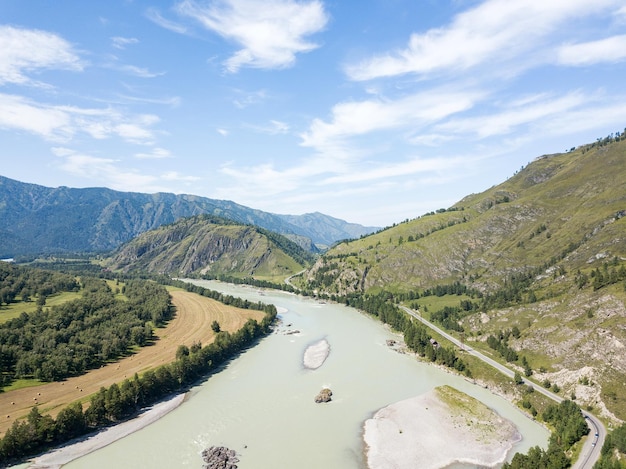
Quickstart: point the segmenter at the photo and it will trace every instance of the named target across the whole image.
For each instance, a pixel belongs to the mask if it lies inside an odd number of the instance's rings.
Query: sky
[[[0,5],[0,176],[50,187],[106,187],[121,191],[183,193],[228,200],[267,212],[297,215],[316,211],[365,226],[388,226],[455,203],[464,197],[502,182],[540,155],[562,152],[626,128],[626,2],[622,0],[241,0],[119,0],[96,1],[1,0]]]

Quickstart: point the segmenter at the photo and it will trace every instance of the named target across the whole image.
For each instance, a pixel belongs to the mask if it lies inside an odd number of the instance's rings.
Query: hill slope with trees
[[[325,253],[305,275],[301,287],[310,293],[334,296],[388,292],[395,300],[419,309],[430,318],[472,343],[499,354],[500,348],[521,373],[527,372],[536,379],[558,385],[564,394],[576,396],[581,405],[598,408],[608,417],[626,418],[626,398],[621,391],[626,375],[626,312],[626,140],[619,134],[564,153],[539,157],[506,181],[481,193],[468,196],[454,205],[399,224],[358,240],[340,243]],[[486,342],[491,335],[497,349],[492,349]]]

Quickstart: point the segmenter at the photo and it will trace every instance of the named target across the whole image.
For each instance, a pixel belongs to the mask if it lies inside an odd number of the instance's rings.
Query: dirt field
[[[211,328],[212,321],[217,320],[222,330],[233,332],[237,330],[250,318],[260,321],[264,316],[264,312],[231,307],[205,297],[185,291],[172,291],[171,295],[176,309],[176,316],[164,329],[157,329],[155,333],[159,338],[154,345],[143,348],[136,354],[78,377],[68,379],[63,382],[55,382],[0,394],[0,434],[4,434],[15,419],[25,416],[34,405],[39,405],[40,413],[54,416],[69,403],[79,400],[87,401],[88,396],[98,391],[102,386],[106,387],[116,382],[121,382],[126,378],[174,360],[176,351],[179,345],[184,344],[190,346],[199,340],[203,346],[210,343],[215,335]]]

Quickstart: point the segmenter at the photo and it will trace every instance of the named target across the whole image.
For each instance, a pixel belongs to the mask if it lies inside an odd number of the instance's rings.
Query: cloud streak
[[[48,141],[57,142],[67,142],[80,133],[86,134],[97,140],[115,137],[120,138],[130,143],[141,144],[150,144],[156,139],[152,127],[160,121],[156,115],[146,114],[127,117],[122,112],[109,108],[100,109],[42,104],[19,96],[0,93],[0,128],[18,130],[34,134]]]
[[[523,1],[489,0],[456,16],[449,26],[431,29],[423,33],[412,34],[406,48],[375,56],[356,64],[348,65],[345,70],[349,78],[358,81],[409,74],[428,76],[439,73],[467,70],[482,65],[494,65],[500,63],[508,63],[522,68],[531,64],[515,63],[525,54],[522,60],[544,62],[549,55],[539,60],[534,52],[548,38],[559,31],[559,27],[573,19],[596,14],[600,11],[621,6],[621,0],[599,0],[592,3],[585,0],[527,0]]]

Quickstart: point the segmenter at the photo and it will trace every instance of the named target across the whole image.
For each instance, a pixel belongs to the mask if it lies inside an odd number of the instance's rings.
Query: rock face
[[[332,392],[329,388],[325,388],[320,391],[320,392],[315,398],[315,402],[317,403],[321,403],[330,402],[332,399]]]
[[[202,457],[204,461],[203,469],[236,469],[238,468],[237,464],[239,461],[234,450],[229,449],[225,447],[219,447],[213,446],[202,451]]]

